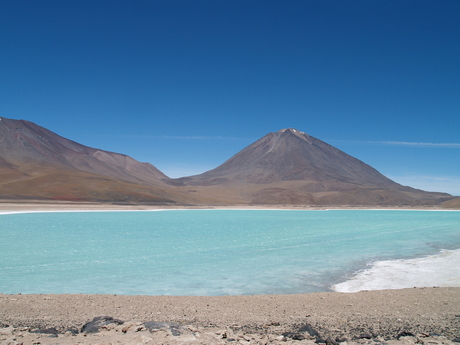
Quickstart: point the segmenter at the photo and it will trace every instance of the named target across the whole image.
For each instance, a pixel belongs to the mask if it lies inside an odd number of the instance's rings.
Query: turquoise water
[[[176,295],[277,294],[328,291],[333,284],[342,282],[352,277],[353,273],[373,262],[394,259],[408,259],[437,254],[442,249],[456,250],[460,248],[460,212],[438,211],[392,211],[350,210],[309,211],[267,210],[166,210],[162,211],[25,213],[0,215],[0,293],[96,293],[119,294]]]

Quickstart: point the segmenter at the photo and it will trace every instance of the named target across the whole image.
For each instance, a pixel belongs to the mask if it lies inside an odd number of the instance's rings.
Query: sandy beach
[[[284,295],[222,296],[215,297],[171,296],[84,295],[80,294],[58,295],[12,295],[0,294],[0,344],[228,344],[304,344],[325,343],[329,345],[342,344],[387,344],[392,345],[427,344],[452,344],[460,341],[460,288],[439,288],[433,287],[344,293],[332,292]],[[143,206],[69,203],[13,203],[0,203],[0,212],[111,210],[149,210],[162,208],[150,205]]]

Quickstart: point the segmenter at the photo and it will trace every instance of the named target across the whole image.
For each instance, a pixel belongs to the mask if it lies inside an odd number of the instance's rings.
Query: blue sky
[[[326,0],[281,1],[223,0],[112,1],[2,0],[0,4],[0,116],[32,121],[65,137],[89,146],[130,155],[138,160],[151,163],[172,178],[200,173],[213,168],[267,133],[290,127],[306,132],[364,161],[395,181],[418,188],[460,194],[460,1]]]

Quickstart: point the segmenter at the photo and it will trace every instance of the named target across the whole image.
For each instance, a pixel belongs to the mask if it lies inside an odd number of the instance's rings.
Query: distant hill
[[[453,209],[460,209],[460,197],[455,197],[457,198],[451,199],[442,203],[442,205],[444,208]]]
[[[59,200],[73,200],[111,202],[205,205],[258,204],[343,205],[437,205],[454,198],[448,194],[427,192],[400,185],[384,176],[370,166],[323,142],[295,129],[285,129],[267,135],[250,145],[218,167],[199,175],[174,179],[168,177],[151,164],[139,162],[129,156],[88,147],[62,137],[29,121],[8,119],[0,117],[0,199]]]
[[[180,199],[170,187],[162,181],[170,179],[151,164],[139,162],[129,156],[88,147],[62,137],[29,121],[8,119],[3,117],[0,120],[0,198],[17,199],[45,199],[68,200],[113,201],[145,201],[165,203],[173,202],[175,198]]]
[[[430,193],[403,186],[389,179],[365,163],[324,142],[295,129],[284,129],[274,133],[270,133],[247,147],[218,167],[199,175],[177,179],[182,185],[195,187],[196,193],[210,197],[214,195],[216,202],[224,202],[223,197],[236,203],[340,205],[404,205],[437,204],[449,198],[450,194],[440,193]]]

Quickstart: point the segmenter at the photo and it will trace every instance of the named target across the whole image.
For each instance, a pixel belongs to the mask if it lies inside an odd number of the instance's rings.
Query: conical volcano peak
[[[275,136],[294,136],[306,141],[310,144],[311,144],[311,141],[312,137],[307,134],[306,133],[293,128],[284,128],[286,129],[282,129],[275,133]]]
[[[293,128],[284,128],[286,129],[282,129],[278,131],[279,134],[287,132],[292,133],[297,135],[301,134],[299,135],[306,135],[306,133],[295,129]]]
[[[297,189],[318,192],[326,192],[334,190],[347,190],[357,188],[390,188],[397,189],[402,187],[379,173],[375,169],[318,139],[293,128],[287,128],[269,134],[250,145],[216,168],[200,175],[192,176],[185,182],[192,185],[233,184],[263,185],[275,184],[273,188],[279,188],[278,183],[287,183],[298,184]]]

